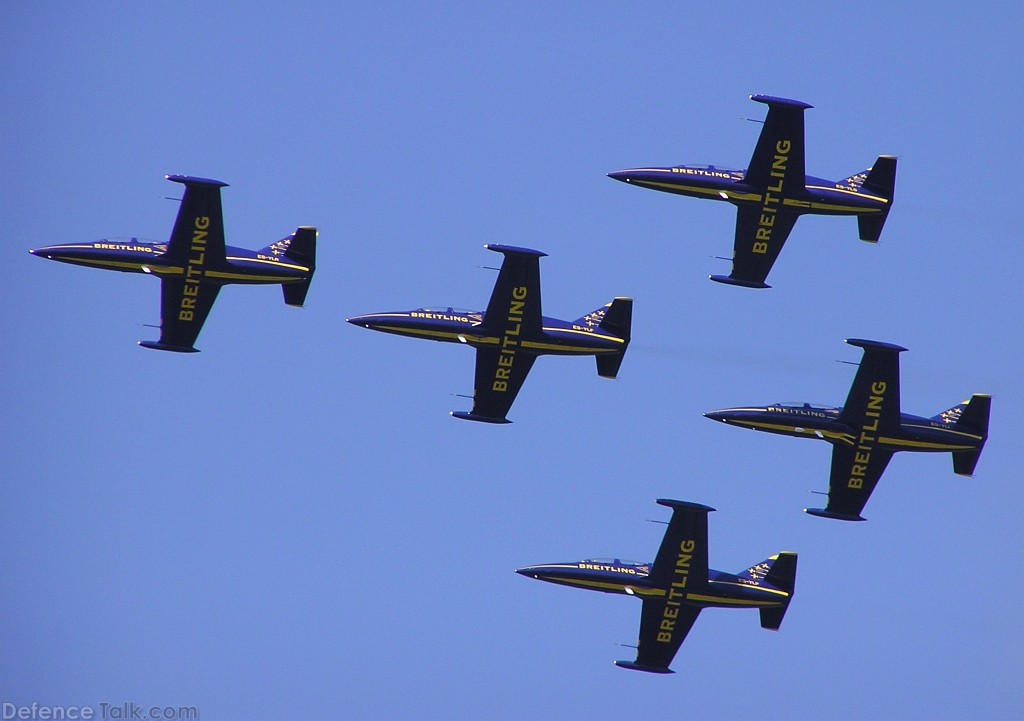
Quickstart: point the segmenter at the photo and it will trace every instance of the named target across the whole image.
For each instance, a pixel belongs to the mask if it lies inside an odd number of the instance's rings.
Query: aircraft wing
[[[185,278],[165,278],[161,284],[161,336],[158,342],[142,341],[140,345],[149,348],[182,352],[195,352],[194,343],[218,295],[221,285],[216,283],[205,283],[191,282]]]
[[[482,348],[477,350],[473,410],[469,413],[454,411],[453,416],[464,419],[495,423],[508,423],[506,416],[514,401],[536,358],[534,354],[504,352],[499,348]]]
[[[708,582],[708,548],[707,515],[715,509],[699,504],[659,498],[658,504],[673,508],[673,513],[648,579],[654,587],[667,589],[664,597],[648,596],[643,599],[637,658],[635,662],[617,661],[617,665],[632,669],[660,673],[671,673],[668,667],[699,614],[700,608],[683,603],[688,589],[705,587]]]
[[[674,509],[648,579],[657,587],[669,587],[671,583],[691,582],[703,585],[708,582],[708,540],[707,521],[708,513],[716,509],[699,504],[660,498],[657,503]]]
[[[542,328],[539,259],[547,254],[534,250],[503,245],[489,244],[484,248],[504,254],[504,259],[485,313],[484,326],[514,342],[521,335],[540,335]]]
[[[846,339],[847,343],[864,349],[864,354],[839,419],[855,429],[862,429],[866,432],[894,432],[900,425],[900,386],[899,353],[905,351],[903,347],[888,343],[858,339]]]
[[[199,261],[191,264],[198,266],[197,270],[207,267],[224,264],[226,255],[224,229],[220,189],[227,185],[219,181],[182,175],[168,175],[167,179],[185,185],[185,190],[172,231],[165,256],[187,265],[192,261]]]
[[[726,279],[715,275],[713,279],[729,283],[751,287],[766,288],[765,280],[775,262],[799,215],[794,212],[780,209],[774,213],[765,213],[762,207],[745,205],[738,207],[734,244],[733,267],[731,274]],[[765,224],[766,219],[771,221],[771,226]]]
[[[864,519],[860,514],[894,453],[890,451],[872,447],[869,451],[860,451],[855,447],[836,445],[833,450],[827,506],[823,509],[805,509],[809,514],[844,520],[860,521]]]
[[[195,353],[194,343],[220,290],[220,283],[206,281],[208,269],[220,269],[226,264],[226,251],[220,189],[227,184],[218,181],[190,176],[168,175],[166,179],[185,185],[185,190],[164,256],[181,267],[181,275],[161,277],[161,339],[157,342],[144,341],[139,344],[149,348]]]
[[[763,95],[753,95],[750,99],[768,105],[769,109],[743,181],[758,188],[767,187],[771,193],[777,195],[789,190],[805,188],[805,178],[804,110],[813,107],[800,101]]]
[[[673,673],[668,668],[682,643],[699,615],[700,607],[683,605],[679,606],[669,606],[665,599],[645,598],[641,614],[640,637],[635,661],[615,661],[616,665],[629,669],[658,673]]]

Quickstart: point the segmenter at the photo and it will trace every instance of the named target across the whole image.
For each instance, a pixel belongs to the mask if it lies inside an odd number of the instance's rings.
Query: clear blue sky
[[[0,700],[21,705],[196,705],[205,719],[669,718],[1017,719],[1024,696],[1020,430],[1022,329],[1020,171],[1024,10],[1018,2],[901,4],[359,3],[4,3],[2,7],[0,214],[4,218],[0,419]],[[727,272],[735,212],[729,206],[634,189],[604,177],[617,168],[690,162],[745,167],[765,111],[746,96],[761,92],[807,101],[807,171],[836,180],[868,167],[881,152],[900,156],[895,206],[878,246],[859,242],[854,219],[806,217],[798,223],[763,293],[716,285],[706,275]],[[897,454],[857,525],[802,515],[827,487],[829,446],[724,427],[701,417],[709,409],[782,400],[843,402],[860,356],[845,336],[903,344],[903,410],[929,416],[979,391],[994,394],[991,437],[972,480],[954,476],[949,455]],[[592,359],[540,358],[503,428],[456,421],[446,412],[469,407],[474,357],[468,349],[377,334],[343,323],[347,315],[432,305],[484,308],[494,280],[488,241],[541,249],[544,313],[572,319],[621,294],[635,297],[634,339],[616,382],[598,379]],[[228,244],[259,248],[308,223],[320,227],[319,270],[304,310],[284,307],[278,288],[233,286],[223,291],[191,357],[138,349],[159,318],[158,282],[32,258],[29,247],[131,235],[166,240],[180,192],[165,172],[221,178]],[[760,630],[756,612],[707,610],[664,678],[614,668],[638,636],[639,602],[542,584],[513,574],[517,566],[601,556],[653,559],[663,530],[658,496],[712,504],[710,565],[734,572],[781,549],[800,552],[797,594],[779,634]]]

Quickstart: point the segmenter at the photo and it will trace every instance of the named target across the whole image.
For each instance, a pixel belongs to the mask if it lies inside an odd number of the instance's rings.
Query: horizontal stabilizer
[[[743,280],[721,275],[710,275],[710,280],[720,283],[742,287],[758,289],[767,289],[772,287],[764,282]]]
[[[882,211],[884,212],[868,215],[861,215],[857,216],[859,237],[862,241],[871,242],[878,242],[883,227],[887,218],[888,210]]]
[[[616,666],[632,670],[661,674],[671,674],[675,672],[666,667],[651,666],[629,661],[622,660],[618,660],[614,662]]]
[[[623,361],[625,351],[617,352],[618,353],[595,355],[598,375],[603,378],[615,379]]]
[[[157,341],[139,341],[138,344],[142,347],[151,349],[183,353],[195,353],[200,351],[194,347],[186,346],[180,346],[162,343]]]
[[[831,519],[847,521],[865,521],[866,519],[859,515],[853,514],[844,514],[835,512],[831,512],[820,508],[805,508],[804,512],[814,516]]]
[[[282,287],[284,302],[288,305],[296,307],[302,307],[309,290],[311,282],[311,277],[303,281],[290,283],[283,283]]]
[[[980,458],[981,450],[954,451],[952,452],[954,472],[959,475],[968,476],[973,476],[977,464]]]
[[[508,424],[512,422],[505,418],[498,418],[480,415],[469,412],[457,411],[451,411],[450,413],[453,417],[465,420],[496,424]]]
[[[760,609],[760,624],[763,629],[770,630],[779,630],[783,619],[788,608],[788,603],[786,606],[776,607],[764,607]]]

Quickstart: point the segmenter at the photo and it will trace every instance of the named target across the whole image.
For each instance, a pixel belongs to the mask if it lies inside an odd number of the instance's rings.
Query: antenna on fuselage
[[[669,525],[669,522],[661,520],[651,519],[645,519],[649,522],[656,523],[664,525]]]
[[[762,119],[747,118],[743,118],[743,119],[748,121],[757,123],[764,124],[765,121]]]
[[[841,360],[837,359],[836,362],[852,365],[858,366],[861,364],[858,362],[849,361]]]
[[[491,270],[498,271],[500,272],[500,268],[498,268],[487,266],[478,266],[479,268]]]
[[[471,400],[475,397],[471,395],[459,394],[454,394],[453,392],[452,396],[457,397],[471,399]]]
[[[828,492],[824,492],[813,490],[808,491],[813,494],[822,495],[828,496]]]
[[[638,645],[624,644],[620,643],[615,645],[628,648],[638,649]]]

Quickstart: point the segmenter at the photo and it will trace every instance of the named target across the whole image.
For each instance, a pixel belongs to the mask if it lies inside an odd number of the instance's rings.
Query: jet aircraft
[[[461,419],[494,423],[510,423],[506,416],[537,356],[546,354],[569,355],[595,355],[598,375],[615,379],[630,340],[632,298],[619,298],[571,322],[545,317],[541,313],[539,259],[547,254],[536,250],[488,243],[484,248],[505,255],[486,311],[469,311],[452,308],[420,308],[414,310],[363,315],[347,319],[349,323],[379,331],[444,342],[460,342],[476,349],[475,387],[472,412],[452,411],[451,415]]]
[[[821,517],[852,521],[865,521],[860,514],[893,454],[898,451],[951,452],[954,473],[972,476],[988,435],[991,395],[979,394],[930,418],[901,413],[899,354],[907,349],[894,344],[860,339],[847,339],[845,343],[862,348],[864,353],[844,407],[777,403],[765,406],[732,408],[706,413],[705,417],[728,424],[763,431],[805,438],[819,438],[833,445],[830,481],[826,508],[806,508],[804,512]]]
[[[653,564],[614,559],[590,559],[577,562],[538,565],[517,569],[516,573],[536,579],[583,589],[635,596],[642,601],[639,639],[636,661],[618,660],[615,664],[628,669],[657,673],[673,673],[668,667],[702,609],[711,607],[734,608],[759,608],[761,628],[778,630],[794,593],[798,554],[781,552],[737,574],[709,570],[707,516],[715,509],[700,504],[660,498],[656,503],[673,509],[673,514]]]
[[[805,175],[804,128],[804,110],[813,107],[800,101],[763,95],[752,95],[751,100],[769,105],[768,113],[747,170],[738,170],[715,166],[680,165],[669,167],[646,167],[610,172],[609,177],[643,188],[707,199],[727,201],[737,206],[732,272],[729,276],[710,275],[712,281],[752,288],[769,288],[765,280],[798,217],[803,214],[854,215],[858,218],[860,239],[877,243],[893,201],[897,158],[885,155],[879,156],[873,167],[836,182]]]
[[[198,352],[194,344],[222,286],[234,283],[259,284],[282,284],[285,304],[302,307],[315,270],[316,228],[301,226],[291,235],[257,251],[226,247],[220,192],[227,184],[216,180],[180,175],[167,175],[166,179],[185,185],[184,194],[168,243],[143,242],[135,238],[49,246],[28,251],[35,255],[63,262],[111,270],[151,274],[161,280],[161,332],[159,341],[140,341],[139,345],[152,349],[180,352]]]

